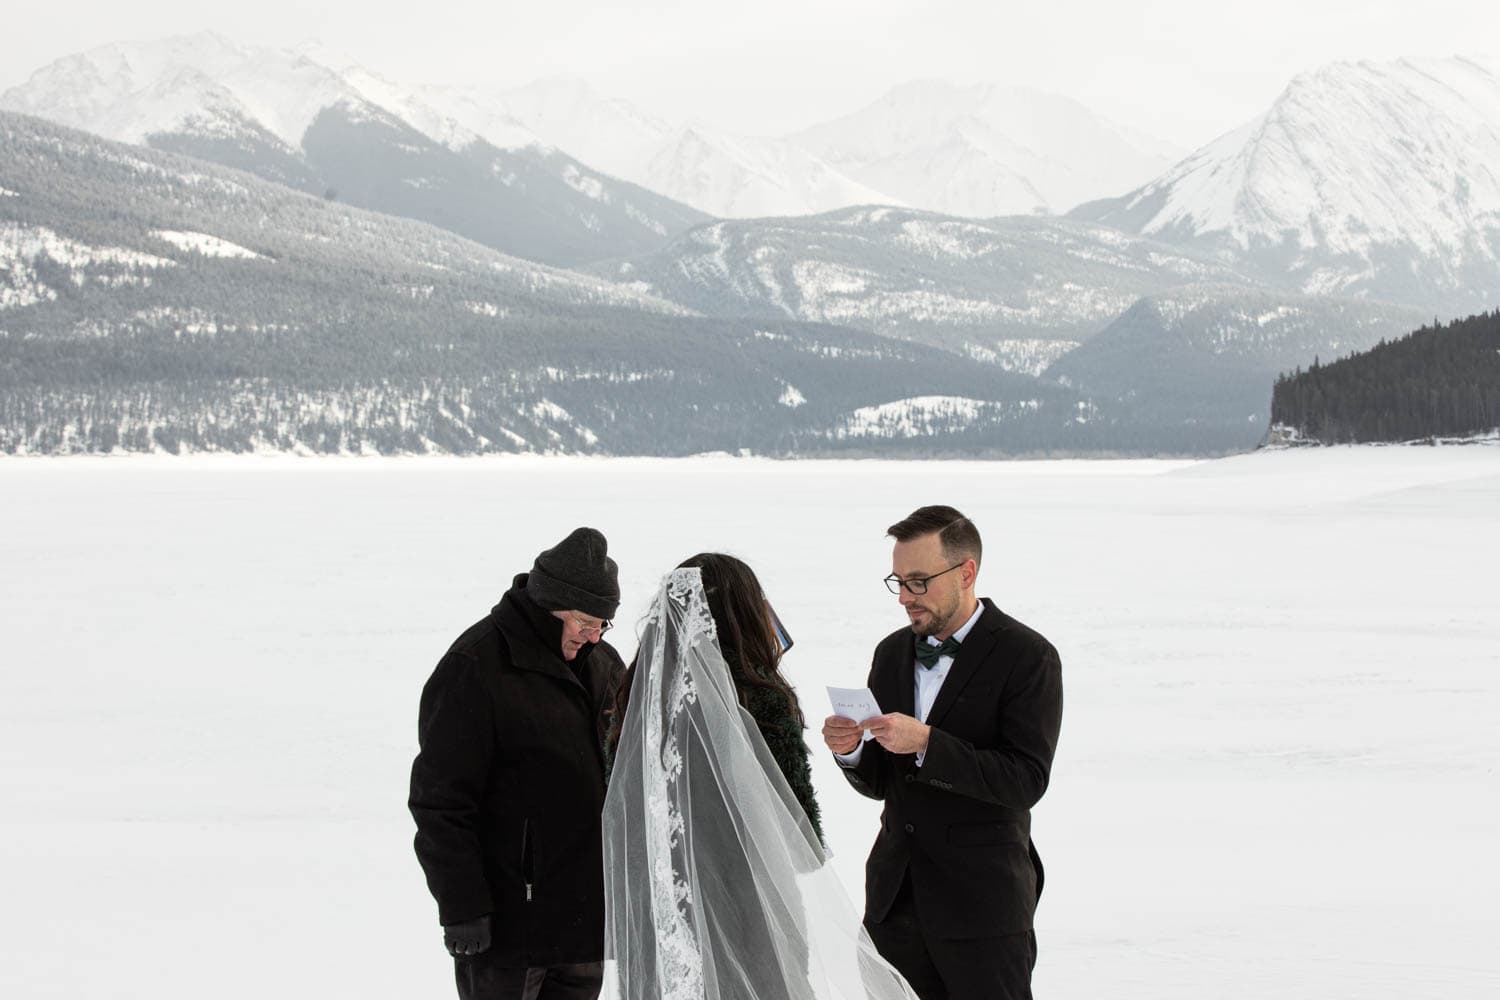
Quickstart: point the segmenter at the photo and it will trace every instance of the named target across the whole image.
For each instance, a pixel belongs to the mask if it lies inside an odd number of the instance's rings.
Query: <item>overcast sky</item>
[[[653,0],[605,3],[588,0],[526,3],[423,0],[389,8],[363,0],[259,0],[218,10],[197,0],[140,0],[136,3],[51,1],[11,8],[0,37],[0,90],[15,84],[54,58],[110,42],[214,30],[238,42],[290,46],[314,38],[397,80],[515,85],[554,74],[576,76],[671,120],[696,118],[741,134],[780,134],[856,109],[898,83],[919,78],[1029,85],[1076,98],[1115,120],[1192,149],[1263,110],[1295,74],[1335,60],[1467,54],[1500,65],[1500,5],[1466,0],[1264,0],[1229,7],[1197,0],[1157,0],[1143,3],[1043,0],[1022,6],[987,0],[938,0],[924,3],[877,0]]]

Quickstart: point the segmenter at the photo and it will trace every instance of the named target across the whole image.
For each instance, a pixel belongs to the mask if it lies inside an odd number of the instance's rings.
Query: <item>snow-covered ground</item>
[[[1067,704],[1052,789],[1035,812],[1035,835],[1049,872],[1039,917],[1038,997],[1185,1000],[1487,998],[1500,995],[1500,775],[1500,616],[1495,613],[1495,567],[1500,564],[1500,450],[1477,448],[1296,450],[1203,463],[777,463],[755,460],[6,459],[0,470],[0,996],[11,998],[439,997],[451,995],[451,971],[412,849],[405,798],[419,688],[448,641],[485,611],[536,552],[582,522],[608,533],[627,589],[618,644],[630,655],[635,622],[662,571],[698,549],[728,548],[756,566],[797,644],[787,663],[813,720],[824,715],[823,684],[861,684],[874,641],[903,620],[879,579],[890,570],[884,528],[922,502],[952,502],[976,519],[988,543],[980,590],[1054,640],[1063,654]],[[855,893],[877,815],[818,754],[815,773],[840,871]]]

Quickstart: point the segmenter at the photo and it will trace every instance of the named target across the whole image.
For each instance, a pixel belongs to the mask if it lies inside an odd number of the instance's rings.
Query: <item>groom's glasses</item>
[[[613,623],[607,619],[597,623],[591,623],[568,611],[568,616],[574,624],[578,631],[586,635],[592,633],[600,637],[612,629]]]
[[[883,579],[890,593],[899,594],[902,588],[915,595],[924,595],[927,591],[930,580],[959,568],[965,563],[961,562],[939,573],[926,577],[916,577],[904,579],[894,573]]]

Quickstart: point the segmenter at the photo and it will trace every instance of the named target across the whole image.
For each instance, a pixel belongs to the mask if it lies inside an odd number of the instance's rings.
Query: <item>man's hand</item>
[[[866,721],[863,725],[870,730],[875,740],[889,752],[899,754],[925,753],[928,748],[930,727],[911,716],[899,713],[888,713]]]
[[[850,754],[860,745],[863,728],[862,724],[842,716],[829,716],[824,721],[822,732],[826,746],[836,754]]]
[[[477,955],[487,950],[491,944],[490,916],[486,915],[476,919],[443,927],[444,935],[444,944],[451,955],[458,956]]]

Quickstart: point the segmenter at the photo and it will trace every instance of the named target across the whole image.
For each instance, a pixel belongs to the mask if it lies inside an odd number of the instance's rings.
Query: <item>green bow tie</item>
[[[956,656],[960,646],[960,642],[951,636],[935,647],[920,637],[915,644],[915,653],[918,663],[925,668],[932,668],[943,655]]]

